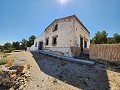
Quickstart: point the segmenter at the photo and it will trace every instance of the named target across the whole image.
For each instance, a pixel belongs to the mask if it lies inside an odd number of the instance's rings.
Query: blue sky
[[[91,33],[90,37],[92,38],[98,30],[99,31],[103,31],[103,30],[107,31],[109,37],[113,36],[114,33],[119,33],[120,35],[120,0],[68,0],[66,4],[62,5],[63,4],[60,4],[59,0],[0,0],[0,43],[1,45],[5,43],[6,42],[19,41],[24,38],[28,39],[28,37],[32,35],[39,36],[44,30],[54,19],[75,14],[82,22],[87,28],[90,32]]]

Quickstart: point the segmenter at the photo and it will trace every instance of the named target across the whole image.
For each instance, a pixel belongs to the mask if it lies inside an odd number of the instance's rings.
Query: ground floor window
[[[48,36],[45,40],[45,45],[49,45],[49,38]]]
[[[57,45],[57,39],[58,35],[56,35],[52,37],[52,44],[53,46]]]
[[[87,48],[87,41],[84,41],[84,48]]]
[[[35,42],[35,47],[37,47],[37,42]]]

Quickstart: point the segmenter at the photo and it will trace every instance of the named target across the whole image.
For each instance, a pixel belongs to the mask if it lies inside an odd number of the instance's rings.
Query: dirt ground
[[[24,90],[120,90],[120,73],[116,71],[106,69],[106,66],[102,64],[97,63],[93,66],[81,65],[82,64],[73,63],[61,60],[51,57],[48,56],[35,53],[26,52],[22,52],[23,57],[27,57],[28,60],[31,65],[30,71],[31,73],[31,78]]]

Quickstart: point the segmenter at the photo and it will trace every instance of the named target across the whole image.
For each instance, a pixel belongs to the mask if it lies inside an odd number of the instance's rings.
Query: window
[[[56,35],[52,37],[52,44],[53,46],[57,45],[57,39],[58,35]]]
[[[45,40],[46,44],[45,42],[45,45],[49,45],[49,38],[48,36]]]
[[[37,47],[37,42],[35,42],[35,47]]]
[[[56,24],[53,30],[54,31],[58,30],[58,24]]]
[[[87,48],[87,41],[84,41],[84,48]]]

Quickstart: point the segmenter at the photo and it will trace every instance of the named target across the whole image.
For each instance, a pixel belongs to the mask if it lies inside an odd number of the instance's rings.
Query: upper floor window
[[[53,31],[59,30],[58,29],[58,24],[56,24],[53,29]]]
[[[87,48],[87,41],[84,41],[84,48]]]

